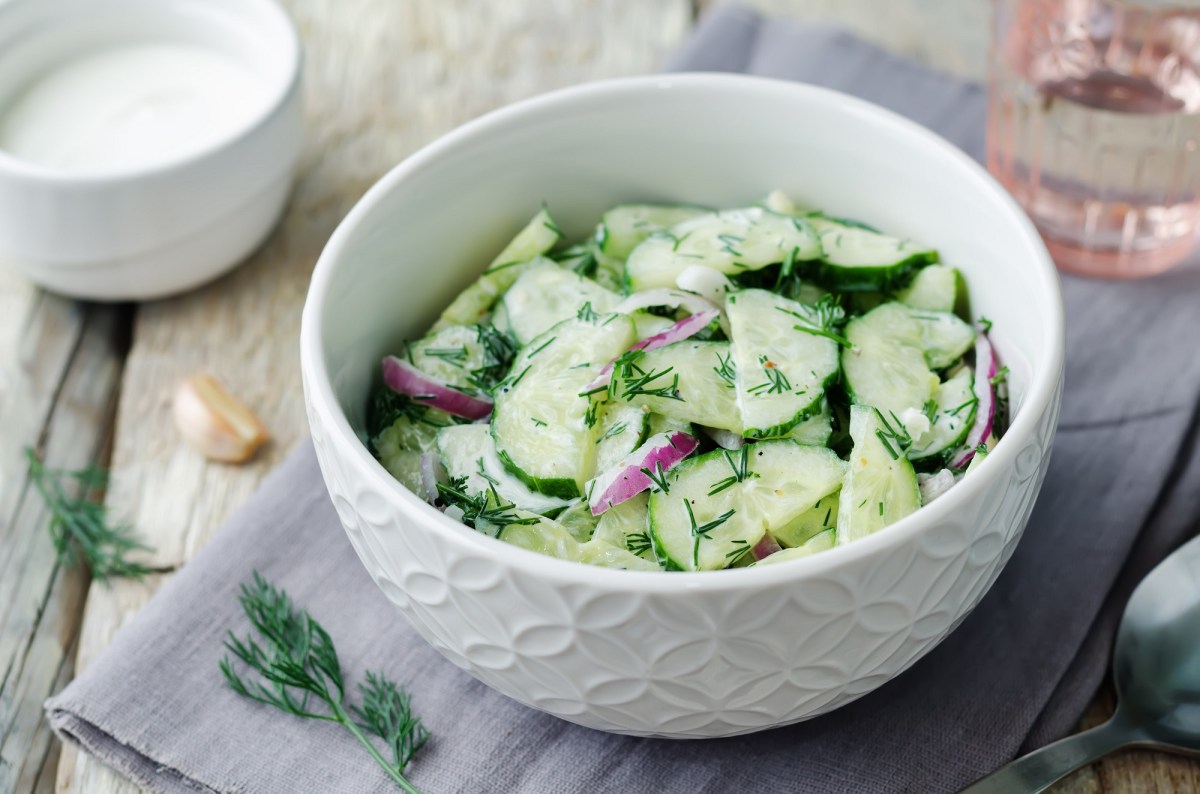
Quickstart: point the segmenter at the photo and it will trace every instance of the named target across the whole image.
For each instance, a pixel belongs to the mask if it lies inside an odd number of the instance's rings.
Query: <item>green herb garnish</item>
[[[91,493],[106,487],[108,476],[104,469],[94,466],[72,471],[45,468],[33,450],[26,447],[27,475],[42,499],[50,515],[48,529],[59,561],[71,567],[82,562],[97,580],[106,581],[113,577],[140,580],[155,569],[127,559],[135,551],[148,551],[149,547],[134,539],[130,526],[110,523],[105,506],[88,498]]]
[[[410,693],[381,674],[368,672],[358,687],[362,705],[347,704],[346,681],[332,640],[326,630],[305,611],[296,609],[287,593],[275,587],[255,570],[252,581],[242,584],[239,601],[255,633],[240,638],[230,631],[224,644],[233,657],[257,674],[257,680],[246,680],[229,655],[220,661],[220,669],[229,687],[240,695],[298,717],[334,722],[346,728],[399,788],[411,794],[420,793],[405,777],[403,772],[429,738],[429,732],[412,710]],[[372,738],[381,740],[391,758],[386,757]]]

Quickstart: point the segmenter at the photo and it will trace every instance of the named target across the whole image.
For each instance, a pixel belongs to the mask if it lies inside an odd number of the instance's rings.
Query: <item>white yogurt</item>
[[[28,162],[78,174],[110,173],[160,165],[192,155],[246,127],[267,101],[265,83],[234,58],[214,50],[186,44],[158,43],[125,46],[97,51],[69,61],[40,76],[0,112],[0,149]]]

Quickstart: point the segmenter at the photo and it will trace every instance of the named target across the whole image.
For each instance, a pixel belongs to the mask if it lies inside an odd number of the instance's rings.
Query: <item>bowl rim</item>
[[[330,453],[351,460],[357,475],[371,478],[373,486],[394,497],[400,509],[443,540],[468,547],[473,554],[486,555],[499,565],[564,585],[587,585],[614,591],[652,593],[721,592],[781,585],[833,570],[904,545],[958,511],[985,488],[994,487],[1003,467],[1015,466],[1017,456],[1055,400],[1063,370],[1065,323],[1059,276],[1032,222],[1006,190],[975,160],[928,128],[873,103],[830,89],[787,80],[735,74],[698,72],[600,80],[553,91],[501,107],[467,122],[419,149],[380,178],[359,200],[331,235],[315,266],[302,315],[300,348],[305,397],[337,451]],[[1020,411],[999,443],[971,476],[929,505],[874,534],[822,553],[765,567],[670,573],[610,569],[549,557],[491,538],[447,517],[399,483],[374,458],[352,428],[335,395],[321,346],[325,295],[348,241],[382,198],[402,184],[407,176],[455,149],[486,137],[492,127],[544,109],[586,103],[608,96],[668,90],[708,92],[713,90],[762,92],[786,100],[804,99],[862,116],[930,149],[966,175],[1021,230],[1039,288],[1047,292],[1049,311],[1041,344],[1047,352],[1044,364],[1033,372]]]
[[[180,174],[199,167],[206,167],[214,157],[248,139],[283,113],[300,86],[303,69],[303,49],[295,24],[276,0],[242,0],[225,6],[225,12],[238,19],[238,24],[251,25],[258,29],[270,25],[281,37],[282,47],[275,56],[285,67],[284,77],[270,82],[268,93],[261,106],[240,128],[188,154],[159,163],[122,169],[80,173],[27,161],[0,148],[0,171],[7,179],[17,178],[29,182],[90,189],[108,190],[115,186],[134,183],[144,179]],[[0,25],[6,24],[9,18],[33,8],[45,18],[53,19],[61,11],[48,1],[41,3],[0,3]],[[197,0],[172,0],[176,4],[197,5]],[[62,19],[57,19],[47,27],[58,28],[64,24]],[[144,0],[124,0],[132,5],[144,4]]]

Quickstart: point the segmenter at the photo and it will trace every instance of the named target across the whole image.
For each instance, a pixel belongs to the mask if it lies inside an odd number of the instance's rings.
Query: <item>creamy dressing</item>
[[[82,174],[108,173],[160,165],[188,157],[246,127],[267,101],[267,85],[232,56],[198,46],[170,43],[125,46],[94,52],[67,62],[37,78],[5,108],[0,109],[0,148],[17,158],[46,167]]]

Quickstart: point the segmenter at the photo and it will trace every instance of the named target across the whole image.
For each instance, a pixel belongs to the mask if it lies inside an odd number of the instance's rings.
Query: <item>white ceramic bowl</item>
[[[99,175],[80,175],[29,163],[0,151],[0,258],[49,289],[75,297],[105,300],[148,299],[186,290],[228,271],[256,248],[278,220],[287,199],[301,142],[300,45],[289,19],[272,0],[17,0],[0,4],[0,108],[6,105],[36,76],[74,56],[123,43],[183,43],[215,49],[233,57],[267,82],[267,100],[249,126],[195,154],[163,165]]]
[[[629,79],[585,85],[516,104],[469,123],[412,156],[371,189],[333,235],[317,266],[302,319],[302,369],[312,434],[331,498],[357,552],[377,584],[436,649],[482,681],[523,703],[586,726],[629,734],[680,737],[730,736],[806,719],[838,707],[882,685],[931,649],[969,613],[996,578],[1021,536],[1045,471],[1059,408],[1064,323],[1057,275],[1033,227],[1005,192],[973,160],[919,126],[855,98],[803,85],[728,75],[683,75]],[[707,573],[638,573],[601,569],[547,558],[499,542],[448,519],[393,480],[360,442],[366,399],[382,356],[421,332],[545,199],[569,237],[585,235],[605,207],[630,200],[687,201],[716,206],[745,205],[776,186],[809,205],[860,218],[935,245],[969,280],[975,311],[994,320],[994,342],[1012,372],[1014,424],[990,457],[965,481],[930,506],[864,540],[789,564]]]

